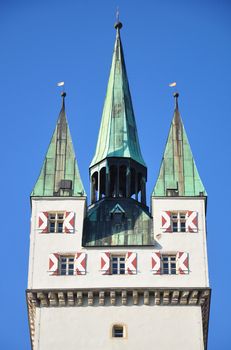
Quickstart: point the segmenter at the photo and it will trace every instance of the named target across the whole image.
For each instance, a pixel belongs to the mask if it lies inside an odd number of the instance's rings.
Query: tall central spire
[[[90,166],[91,167],[108,157],[121,157],[130,158],[144,166],[145,164],[140,149],[136,125],[127,75],[120,33],[122,26],[121,22],[117,21],[115,25],[116,31],[116,37],[112,61],[106,96],[102,116],[96,151]]]
[[[147,177],[147,169],[141,153],[139,142],[129,86],[120,34],[122,24],[118,19],[115,25],[116,33],[116,37],[111,67],[102,117],[96,150],[95,154],[90,166],[91,186],[91,202],[93,203],[104,197],[122,197],[127,198],[134,197],[137,201],[141,200],[142,204],[146,203],[145,185]]]

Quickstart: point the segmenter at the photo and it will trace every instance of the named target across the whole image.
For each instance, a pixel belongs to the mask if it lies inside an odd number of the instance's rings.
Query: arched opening
[[[117,160],[109,158],[107,161],[102,164],[102,168],[98,171],[100,164],[96,171],[93,170],[91,176],[91,204],[105,197],[118,198],[118,197],[125,198],[132,198],[146,205],[146,172],[144,168],[138,165],[134,162],[126,159],[122,160],[122,159]]]
[[[138,201],[141,201],[141,195],[142,181],[142,177],[143,177],[141,173],[139,173],[138,176],[137,192],[137,194]]]
[[[135,200],[136,196],[136,172],[134,168],[131,168],[131,176],[130,187],[131,185],[130,190],[131,198],[134,198]]]
[[[119,172],[119,197],[126,197],[126,176],[127,170],[126,166],[122,165],[121,167],[120,165]]]
[[[100,199],[104,197],[105,197],[106,193],[106,169],[104,166],[100,171],[100,178],[99,195],[99,199]]]
[[[145,205],[146,205],[146,180],[144,176],[142,176],[141,181],[141,203]]]
[[[91,177],[91,203],[93,203],[97,201],[98,199],[98,172],[94,172],[92,176]]]
[[[111,167],[110,165],[109,172],[110,181],[109,188],[109,196],[112,197],[116,197],[117,195],[117,167],[113,165]]]

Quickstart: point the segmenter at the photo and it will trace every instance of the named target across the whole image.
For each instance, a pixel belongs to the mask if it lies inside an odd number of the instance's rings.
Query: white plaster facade
[[[51,200],[32,199],[31,240],[28,289],[59,288],[109,288],[113,287],[124,288],[136,288],[144,286],[144,279],[146,287],[189,288],[205,288],[209,286],[208,277],[206,242],[205,205],[204,199],[164,199],[154,198],[152,203],[154,228],[154,233],[155,243],[153,247],[104,247],[100,248],[92,247],[86,249],[82,247],[82,240],[83,222],[85,214],[85,198],[75,200],[71,199],[49,199]],[[49,253],[67,253],[74,254],[77,252],[86,252],[86,274],[75,276],[54,276],[49,273],[48,268]],[[189,258],[189,274],[183,275],[178,274],[174,275],[153,275],[151,268],[151,254],[156,251],[163,253],[174,253],[180,251],[188,252]],[[165,233],[161,230],[160,213],[163,210],[192,210],[198,212],[198,232],[185,233]],[[64,211],[62,210],[74,211],[75,215],[75,229],[73,234],[64,234],[52,233],[42,234],[37,225],[39,212],[44,211]],[[100,266],[101,252],[125,253],[131,251],[137,253],[137,273],[133,275],[106,275],[102,273]]]
[[[158,344],[158,350],[173,349],[182,350],[186,348],[194,350],[204,349],[204,339],[206,331],[206,320],[202,318],[201,308],[204,298],[202,294],[192,301],[192,293],[201,293],[209,288],[206,243],[205,198],[152,198],[152,208],[154,228],[154,247],[108,247],[102,248],[90,247],[86,248],[82,247],[83,224],[86,211],[86,198],[50,198],[46,199],[32,198],[32,207],[28,291],[37,296],[31,299],[34,306],[34,311],[30,313],[32,336],[34,350],[47,350],[54,347],[58,350],[65,347],[69,350],[80,349],[131,349],[152,348],[154,344]],[[189,273],[184,275],[179,274],[173,275],[153,274],[151,267],[151,253],[157,251],[163,253],[173,253],[179,251],[186,251],[189,256]],[[55,252],[61,254],[81,252],[86,252],[86,274],[70,276],[51,275],[48,270],[48,258],[50,254]],[[100,252],[123,253],[129,251],[137,253],[137,273],[133,275],[103,275],[100,267]],[[198,232],[164,233],[161,227],[161,214],[163,210],[175,211],[189,210],[198,212]],[[38,228],[38,214],[43,211],[71,211],[75,213],[74,233],[69,234],[49,233],[43,234]],[[115,289],[117,296],[124,291],[138,290],[141,296],[136,306],[129,297],[122,306],[120,295],[113,306],[108,295]],[[127,331],[125,339],[118,339],[111,336],[111,326],[116,323],[125,324]],[[94,293],[94,300],[89,303],[89,296],[84,298],[81,306],[77,307],[76,294],[78,290],[88,293]],[[49,291],[57,291],[57,304],[49,304]],[[105,299],[104,306],[99,305],[98,291],[105,291]],[[180,290],[179,302],[173,302],[173,294]],[[40,303],[40,308],[36,298],[40,298],[44,291],[45,304]],[[145,291],[150,292],[150,298],[146,304],[143,298]],[[62,291],[73,294],[73,302],[69,302],[68,294],[63,296]],[[157,302],[155,295],[159,290],[163,294]],[[204,318],[208,317],[208,305],[204,312]],[[187,297],[182,296],[184,290]]]
[[[38,198],[32,198],[31,204],[32,206],[31,225],[30,244],[28,289],[51,288],[60,287],[65,286],[65,281],[63,286],[62,282],[57,284],[57,280],[50,276],[48,270],[48,262],[49,254],[54,252],[67,253],[76,252],[81,246],[84,219],[86,210],[86,197],[64,198],[53,197],[44,199]],[[49,212],[64,211],[73,211],[75,215],[74,224],[75,225],[74,232],[75,233],[67,234],[50,233],[44,234],[38,228],[38,219],[39,213],[45,211]]]
[[[156,307],[140,305],[141,306],[108,306],[98,307],[40,308],[36,316],[36,325],[35,350],[49,350],[53,349],[60,350],[66,349],[71,350],[120,350],[131,349],[135,350],[148,349],[169,350],[169,348],[181,350],[185,349],[190,350],[203,350],[203,341],[201,308],[198,306],[154,306]],[[124,338],[112,338],[111,333],[112,324],[122,323],[127,327],[127,336]]]

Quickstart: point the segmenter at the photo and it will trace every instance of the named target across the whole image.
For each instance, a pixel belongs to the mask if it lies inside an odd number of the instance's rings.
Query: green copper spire
[[[158,178],[152,194],[154,196],[206,196],[206,192],[197,170],[191,149],[188,140],[180,115],[178,107],[178,99],[179,93],[174,93],[175,101],[175,109],[164,153]]]
[[[85,196],[85,193],[80,176],[70,133],[66,117],[65,108],[65,99],[66,93],[62,92],[63,99],[62,106],[55,130],[50,143],[39,177],[33,190],[31,196]]]
[[[108,157],[123,157],[130,158],[145,166],[146,166],[142,156],[140,148],[132,103],[126,70],[122,45],[120,35],[120,30],[122,27],[122,23],[118,22],[114,25],[117,32],[112,62],[108,84],[106,96],[103,110],[101,123],[95,155],[90,166],[91,167]]]

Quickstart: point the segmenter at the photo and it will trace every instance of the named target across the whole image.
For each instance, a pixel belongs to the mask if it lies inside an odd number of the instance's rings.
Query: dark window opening
[[[117,337],[122,338],[124,337],[124,327],[122,326],[117,325],[113,326],[113,337]]]
[[[119,197],[126,197],[126,173],[127,171],[126,166],[121,166],[119,170]]]

